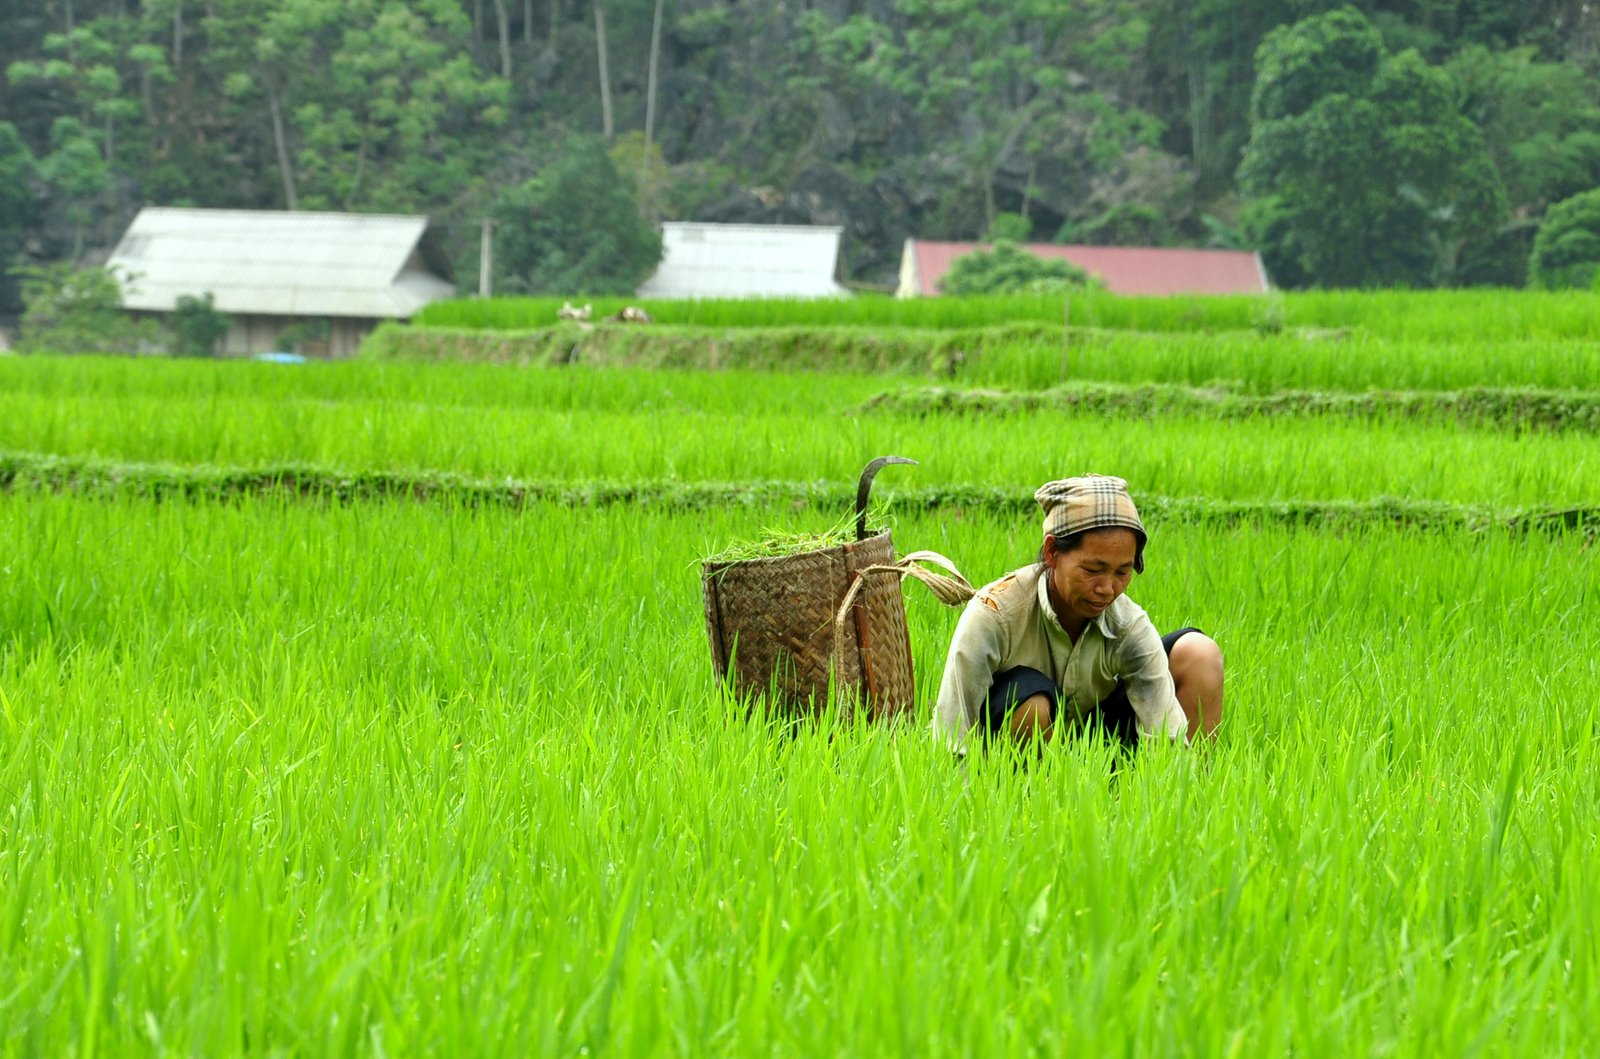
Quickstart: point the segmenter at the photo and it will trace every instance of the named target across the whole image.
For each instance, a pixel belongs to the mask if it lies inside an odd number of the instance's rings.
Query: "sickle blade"
[[[856,507],[856,540],[864,540],[866,535],[867,508],[873,479],[881,468],[890,464],[917,465],[919,461],[897,456],[883,456],[873,460],[866,465],[860,477],[858,488]]]

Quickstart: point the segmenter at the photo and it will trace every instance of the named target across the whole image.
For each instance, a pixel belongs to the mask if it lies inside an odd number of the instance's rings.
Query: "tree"
[[[681,196],[686,189],[679,186],[672,169],[667,163],[658,144],[648,142],[642,132],[632,131],[617,137],[609,151],[613,163],[623,178],[631,183],[632,196],[643,217],[652,224],[668,213],[676,212],[674,199]]]
[[[213,295],[209,291],[200,297],[182,295],[178,297],[175,308],[168,321],[173,340],[171,351],[181,356],[206,357],[216,356],[220,342],[224,339],[231,327],[232,317],[215,309]]]
[[[1454,86],[1446,72],[1426,64],[1414,50],[1389,55],[1376,28],[1360,13],[1349,7],[1274,30],[1259,48],[1249,136],[1239,174],[1243,191],[1256,201],[1250,214],[1266,221],[1255,231],[1273,276],[1299,275],[1320,286],[1430,286],[1453,281],[1464,245],[1491,238],[1505,213],[1504,191],[1476,128],[1456,108]]]
[[[1525,283],[1535,232],[1548,205],[1600,184],[1600,85],[1575,64],[1539,61],[1532,46],[1495,51],[1474,44],[1454,55],[1448,66],[1461,91],[1462,110],[1481,130],[1491,158],[1506,188],[1509,215],[1494,244],[1474,248],[1461,269],[1472,280],[1517,287]]]
[[[659,232],[644,221],[601,138],[573,136],[562,144],[555,159],[532,179],[504,194],[496,205],[497,228],[495,262],[503,278],[496,287],[565,295],[631,293],[660,260],[662,244]]]
[[[275,32],[268,29],[268,11],[252,0],[214,0],[199,21],[207,45],[192,66],[200,67],[212,82],[220,123],[230,130],[240,152],[265,180],[269,167],[277,169],[278,195],[259,192],[253,205],[295,210],[298,203],[287,99],[290,83],[312,84],[312,75],[302,55],[307,36],[283,38],[282,26]]]
[[[148,101],[152,81],[171,78],[162,52],[136,40],[137,24],[130,19],[100,18],[76,26],[67,33],[51,33],[44,38],[43,49],[54,57],[41,62],[21,61],[8,67],[8,79],[15,83],[37,80],[57,86],[73,100],[79,120],[96,125],[107,166],[116,163],[119,124],[137,117],[143,109],[140,98],[133,96],[125,84],[120,62],[136,70],[141,79],[143,100]]]
[[[1459,52],[1448,66],[1461,91],[1464,112],[1479,127],[1505,186],[1514,222],[1532,227],[1546,206],[1600,184],[1600,84],[1574,64],[1538,61],[1531,46],[1499,52],[1475,45]]]
[[[643,159],[647,169],[650,163],[652,148],[654,144],[654,128],[659,62],[661,32],[664,9],[664,0],[655,0],[652,22],[650,50],[647,67],[647,90],[645,106]],[[641,174],[641,182],[646,181],[648,176],[647,172]]]
[[[430,213],[463,263],[495,197],[533,177],[548,145],[570,132],[610,129],[646,215],[847,225],[844,253],[863,278],[889,280],[904,236],[979,238],[1000,211],[1025,215],[1038,239],[1173,244],[1202,241],[1215,218],[1262,238],[1278,278],[1301,268],[1304,283],[1336,281],[1304,271],[1291,244],[1305,237],[1306,209],[1274,180],[1238,200],[1238,163],[1251,133],[1255,53],[1272,30],[1336,9],[1342,0],[699,0],[55,0],[12,2],[0,43],[0,109],[37,160],[51,157],[50,126],[61,117],[77,121],[72,147],[31,185],[42,218],[28,233],[52,257],[111,236],[132,202],[236,208],[326,208]],[[1409,46],[1450,73],[1454,106],[1477,126],[1506,193],[1509,216],[1491,241],[1460,226],[1470,210],[1412,172],[1388,200],[1424,199],[1424,253],[1360,280],[1523,282],[1535,230],[1547,206],[1600,183],[1600,5],[1573,0],[1355,0],[1380,45],[1347,97],[1385,108],[1372,83]],[[77,199],[64,189],[74,176],[91,177],[86,147],[99,153],[105,180]],[[1409,213],[1382,209],[1384,227]]]
[[[66,263],[46,266],[28,266],[17,270],[21,276],[25,306],[17,348],[23,352],[40,351],[82,353],[135,352],[154,340],[154,324],[134,321],[122,309],[121,287],[111,272],[96,268],[79,270]]]
[[[1033,235],[1033,224],[1030,219],[1018,213],[1000,212],[993,218],[985,235],[986,240],[996,242],[1023,243]]]
[[[357,19],[344,27],[329,57],[330,76],[323,79],[321,92],[309,92],[294,114],[302,145],[298,158],[305,202],[315,208],[403,210],[424,209],[453,197],[485,160],[503,123],[509,86],[503,78],[485,75],[474,66],[467,50],[468,25],[458,7],[446,0],[409,0],[405,3],[369,1],[341,6]]]
[[[1103,168],[1090,180],[1081,218],[1065,222],[1055,236],[1056,242],[1098,245],[1151,246],[1171,245],[1182,242],[1181,228],[1192,212],[1193,172],[1179,158],[1146,147],[1135,147],[1114,163]]]
[[[893,20],[850,19],[819,42],[819,53],[852,54],[876,85],[910,102],[935,142],[936,156],[953,157],[962,191],[973,198],[964,228],[983,232],[1004,205],[996,198],[1003,184],[1020,191],[1018,212],[1027,215],[1049,185],[1081,184],[1090,174],[1110,167],[1135,147],[1156,148],[1161,124],[1127,100],[1134,73],[1129,57],[1140,52],[1149,28],[1138,3],[1127,0],[893,0]],[[1058,216],[1072,210],[1066,199],[1080,194],[1076,188],[1048,204]],[[1077,180],[1041,177],[1041,170],[1071,168]]]
[[[598,76],[602,114],[602,134],[607,143],[613,140],[615,132],[608,61],[609,46],[602,0],[592,0],[596,41]]]
[[[1147,16],[1151,28],[1142,65],[1146,78],[1141,99],[1165,124],[1167,149],[1184,152],[1195,171],[1198,193],[1211,198],[1230,191],[1248,132],[1248,119],[1256,50],[1270,29],[1320,11],[1324,3],[1311,10],[1304,0],[1151,0]]]
[[[13,124],[0,121],[0,277],[8,270],[28,231],[37,222],[35,185],[36,161]]]
[[[40,170],[58,206],[63,208],[73,225],[72,258],[81,255],[87,231],[100,215],[116,210],[117,173],[123,130],[144,112],[155,83],[169,76],[163,53],[137,40],[138,23],[130,18],[101,17],[73,25],[66,33],[48,33],[39,45],[47,58],[14,62],[7,69],[7,80],[18,85],[38,84],[47,88],[49,95],[64,104],[52,123],[49,138],[50,154],[41,161]],[[135,137],[135,151],[121,150],[137,168],[139,135]],[[135,90],[129,78],[136,78],[140,89]]]
[[[39,173],[54,198],[65,204],[67,215],[75,227],[70,259],[76,261],[83,251],[86,230],[93,217],[96,202],[112,184],[112,171],[103,158],[92,137],[77,119],[64,117],[53,122],[50,134],[50,153],[39,164]]]
[[[1549,209],[1535,239],[1529,266],[1530,284],[1550,289],[1594,287],[1600,275],[1600,187],[1563,200]]]
[[[1039,257],[1008,241],[999,241],[988,251],[976,251],[957,257],[939,283],[942,294],[958,296],[1013,293],[1046,293],[1093,285],[1094,281],[1087,272],[1065,260]]]
[[[286,208],[369,209],[399,211],[429,207],[453,197],[495,148],[497,131],[506,119],[507,82],[476,68],[469,54],[471,26],[459,5],[448,0],[285,0],[269,7],[250,0],[219,0],[217,14],[206,18],[207,31],[219,41],[211,61],[230,70],[223,81],[224,93],[240,107],[268,122]]]

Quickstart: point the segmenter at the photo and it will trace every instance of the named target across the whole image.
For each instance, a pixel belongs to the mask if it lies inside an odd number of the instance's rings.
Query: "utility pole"
[[[492,232],[495,222],[487,217],[480,220],[481,227],[480,250],[480,271],[478,296],[484,298],[492,297],[492,271],[493,263]]]

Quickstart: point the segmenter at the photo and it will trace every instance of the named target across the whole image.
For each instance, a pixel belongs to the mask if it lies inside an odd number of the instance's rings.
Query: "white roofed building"
[[[140,211],[106,263],[121,282],[126,309],[163,315],[174,310],[180,297],[212,294],[215,308],[232,316],[233,326],[219,352],[243,354],[280,350],[293,343],[312,355],[349,356],[381,320],[409,318],[428,303],[455,295],[447,263],[432,245],[426,217],[315,212],[256,211],[150,207]]]
[[[837,281],[841,227],[667,222],[662,224],[663,258],[656,272],[637,289],[638,296],[655,298],[817,298],[849,295],[849,291]]]

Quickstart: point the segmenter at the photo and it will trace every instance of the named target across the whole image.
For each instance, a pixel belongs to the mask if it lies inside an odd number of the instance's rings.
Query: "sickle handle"
[[[856,506],[856,540],[863,540],[866,536],[867,507],[873,480],[880,469],[889,464],[917,465],[918,461],[898,456],[884,456],[875,459],[868,463],[861,474],[858,487]]]

